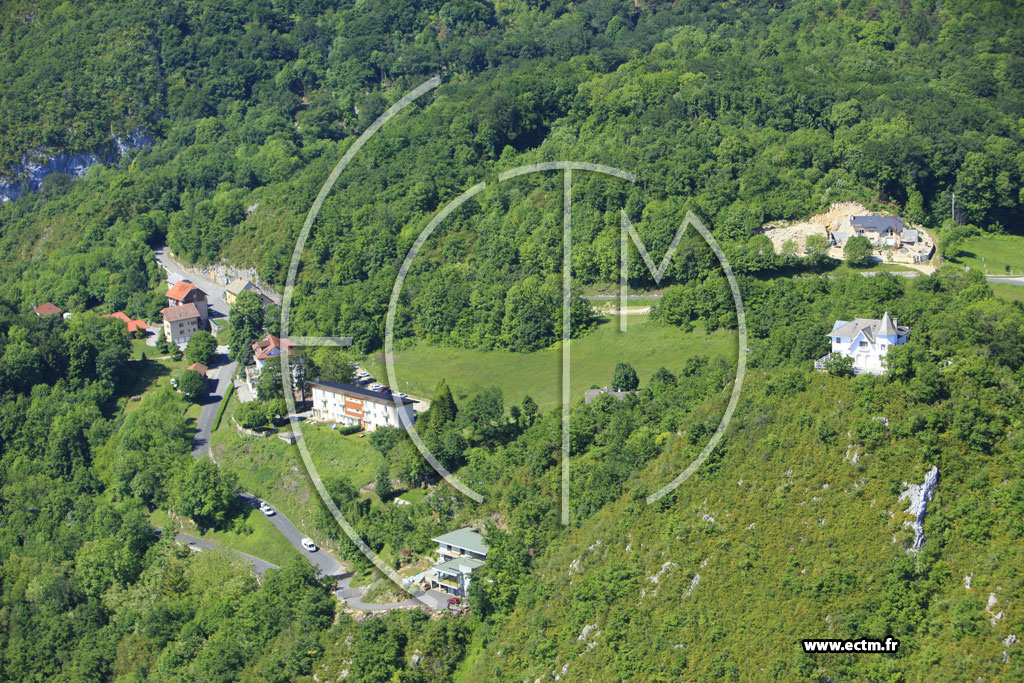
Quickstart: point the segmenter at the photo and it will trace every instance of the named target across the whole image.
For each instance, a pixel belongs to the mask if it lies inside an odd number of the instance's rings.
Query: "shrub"
[[[235,412],[234,416],[236,421],[244,428],[251,429],[265,425],[267,420],[265,407],[257,402],[249,402],[241,405]]]

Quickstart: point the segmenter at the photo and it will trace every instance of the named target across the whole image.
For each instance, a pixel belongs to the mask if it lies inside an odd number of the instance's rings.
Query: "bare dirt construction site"
[[[788,224],[782,221],[777,221],[765,224],[762,228],[763,233],[769,237],[776,252],[781,252],[784,244],[791,241],[796,244],[798,254],[804,254],[807,237],[816,234],[827,238],[829,234],[849,230],[850,216],[883,215],[869,210],[857,201],[833,203],[827,211],[816,215],[805,221]],[[873,256],[877,261],[904,264],[926,272],[933,270],[931,266],[920,261],[929,258],[934,250],[935,241],[923,226],[906,222],[908,229],[917,230],[921,240],[915,244],[904,244],[898,249],[873,249]],[[843,260],[843,248],[833,246],[829,251],[829,257]]]

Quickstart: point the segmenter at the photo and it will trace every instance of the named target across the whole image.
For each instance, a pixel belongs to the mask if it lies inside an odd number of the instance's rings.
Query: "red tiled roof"
[[[40,317],[60,314],[62,310],[50,302],[47,302],[33,309],[33,310]]]
[[[178,301],[184,301],[187,295],[194,290],[203,291],[191,283],[183,280],[175,283],[169,290],[167,294],[168,298]]]
[[[283,340],[271,334],[267,334],[264,338],[252,344],[252,348],[254,352],[254,357],[258,360],[265,360],[269,357],[280,351],[282,344],[290,350],[293,345],[293,343],[286,339]]]
[[[187,369],[196,371],[197,372],[204,376],[206,376],[207,371],[207,367],[197,362],[190,365]]]
[[[145,321],[141,319],[132,319],[122,312],[117,312],[105,315],[102,317],[112,317],[118,319],[127,324],[127,331],[131,333],[137,330],[141,330],[145,331],[148,327]]]
[[[173,322],[193,318],[201,318],[200,314],[195,304],[190,303],[181,305],[167,307],[161,310],[164,320]]]

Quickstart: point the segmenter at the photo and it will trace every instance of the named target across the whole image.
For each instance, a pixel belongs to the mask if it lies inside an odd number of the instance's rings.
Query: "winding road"
[[[193,439],[192,453],[194,458],[198,459],[205,456],[212,456],[210,441],[215,419],[221,402],[232,382],[238,364],[228,360],[228,346],[218,346],[215,357],[207,373],[207,386],[214,385],[207,395],[196,425],[196,433]]]
[[[211,437],[219,407],[233,381],[238,363],[229,360],[227,346],[218,346],[207,374],[207,385],[209,390],[197,421],[192,446],[192,454],[195,459],[209,457],[216,463],[211,446]],[[340,561],[321,550],[311,553],[304,550],[301,545],[301,540],[304,536],[287,517],[275,508],[276,514],[269,518],[272,524],[306,560],[324,576],[336,576],[342,572],[343,566]],[[226,318],[229,309],[223,298],[224,288],[207,278],[184,272],[177,263],[168,257],[166,247],[154,251],[157,262],[167,271],[169,284],[187,278],[207,293],[212,316],[220,315]],[[191,545],[208,550],[217,546],[212,542],[183,534],[177,534]],[[273,564],[261,559],[239,553],[250,560],[259,575],[269,568],[276,568]],[[242,492],[238,496],[253,507],[258,507],[261,500],[249,492]]]
[[[216,463],[211,446],[211,437],[217,413],[221,402],[232,383],[237,363],[227,361],[227,346],[218,346],[215,363],[225,363],[219,366],[212,363],[208,375],[208,385],[213,385],[203,404],[193,440],[192,456],[196,459],[209,457]],[[321,550],[311,553],[304,550],[301,545],[301,539],[306,535],[300,532],[288,518],[275,507],[275,514],[268,518],[274,526],[305,559],[325,576],[334,576],[340,574],[343,568],[341,562]],[[248,492],[241,492],[238,497],[254,508],[259,507],[260,499]],[[261,560],[265,564],[271,564]]]
[[[191,452],[195,459],[210,457],[216,464],[211,445],[211,436],[219,407],[233,380],[238,364],[228,359],[228,346],[218,346],[216,355],[208,370],[207,379],[209,391],[198,418]],[[282,513],[271,503],[276,513],[268,518],[280,534],[324,577],[340,576],[344,569],[342,563],[322,549],[311,553],[302,548],[301,541],[305,535]],[[355,610],[376,612],[415,607],[423,605],[420,599],[413,598],[401,602],[385,604],[365,603],[361,599],[369,587],[350,589],[351,574],[340,581],[336,593],[339,599]],[[168,271],[168,281],[173,282],[187,278],[208,293],[211,306],[226,316],[228,309],[223,300],[223,289],[206,279],[184,273],[159,249],[156,254],[158,262]],[[215,542],[178,532],[174,540],[197,551],[211,551],[219,547]],[[269,569],[278,569],[277,565],[239,551],[229,550],[245,559],[260,577]],[[241,499],[254,508],[259,507],[260,499],[251,493],[243,492],[238,494]],[[435,596],[425,598],[430,606],[437,602]],[[435,609],[444,607],[442,601]]]
[[[337,576],[343,571],[344,567],[339,561],[322,550],[310,553],[301,547],[301,540],[304,536],[286,516],[274,507],[276,513],[268,518],[281,535],[285,537],[308,562],[320,571],[323,576]],[[254,508],[258,507],[261,500],[251,493],[243,492],[237,496]]]

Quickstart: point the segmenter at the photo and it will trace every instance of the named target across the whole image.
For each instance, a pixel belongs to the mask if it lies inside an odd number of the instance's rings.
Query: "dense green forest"
[[[0,65],[5,81],[0,140],[8,169],[27,148],[90,150],[111,132],[141,127],[158,138],[153,148],[118,168],[97,168],[69,188],[66,178],[50,177],[42,193],[1,208],[4,289],[22,307],[50,299],[70,311],[101,305],[152,315],[155,305],[138,292],[149,266],[135,260],[143,245],[165,242],[184,260],[256,266],[263,279],[281,286],[301,221],[328,171],[354,138],[390,103],[432,74],[442,74],[445,83],[363,150],[322,209],[302,262],[292,326],[300,333],[353,334],[361,351],[380,348],[383,316],[397,262],[435,211],[472,184],[525,162],[569,158],[620,166],[638,175],[637,185],[580,175],[576,178],[574,276],[579,285],[616,280],[619,210],[625,208],[652,249],[663,249],[688,208],[707,222],[740,271],[773,268],[755,231],[765,220],[802,218],[838,200],[858,199],[938,229],[949,215],[952,191],[966,220],[984,230],[1020,230],[1024,103],[1024,24],[1019,13],[1000,3],[676,3],[486,4],[462,0],[447,3],[369,3],[331,8],[319,3],[183,2],[157,8],[146,1],[44,11],[34,3],[6,7]],[[488,192],[463,207],[429,243],[407,285],[400,330],[438,343],[531,350],[558,338],[558,300],[545,293],[559,270],[560,185],[558,179],[533,176]],[[637,258],[631,273],[636,286],[653,284]],[[696,274],[676,264],[666,277],[692,281]]]
[[[224,0],[79,4],[14,0],[0,9],[0,166],[11,179],[25,153],[104,151],[115,136],[140,128],[156,142],[118,166],[95,166],[80,180],[53,173],[39,190],[0,207],[0,678],[13,681],[446,680],[990,680],[1024,678],[1022,591],[1024,308],[995,298],[982,277],[950,268],[914,279],[817,276],[835,264],[774,253],[757,229],[768,220],[803,218],[843,199],[898,212],[955,241],[972,232],[1020,232],[1024,206],[1024,14],[1013,3],[918,0],[479,2]],[[282,286],[302,220],[332,166],[376,117],[411,88],[439,73],[444,84],[393,121],[359,153],[321,210],[301,263],[292,312],[292,333],[353,336],[359,353],[381,349],[385,311],[401,258],[437,209],[472,185],[519,165],[562,158],[608,164],[636,173],[639,182],[575,175],[573,275],[577,293],[618,280],[620,210],[625,209],[655,256],[663,252],[688,209],[706,221],[739,277],[748,315],[750,375],[732,427],[704,467],[683,487],[651,507],[643,500],[691,461],[720,420],[735,371],[727,362],[696,360],[641,378],[638,396],[573,405],[572,525],[559,524],[560,417],[488,392],[427,416],[422,433],[434,452],[486,495],[478,506],[443,486],[415,506],[370,506],[345,482],[327,482],[337,502],[371,546],[427,551],[434,530],[486,522],[492,552],[473,585],[470,617],[433,619],[414,611],[359,620],[337,614],[333,593],[300,561],[257,579],[231,555],[190,552],[153,533],[149,512],[171,507],[214,526],[231,524],[235,487],[230,475],[192,460],[185,401],[169,390],[153,392],[128,413],[124,388],[146,373],[147,360],[132,361],[119,324],[96,313],[156,317],[165,287],[150,249],[166,243],[183,261],[254,266],[265,281]],[[491,187],[453,215],[426,245],[407,281],[397,323],[398,335],[441,345],[534,351],[561,338],[561,179],[549,173]],[[736,329],[731,296],[711,251],[690,235],[670,266],[653,319],[667,326]],[[852,378],[811,372],[833,321],[887,311],[912,327],[912,343],[891,351],[889,376]],[[941,474],[920,554],[910,553],[901,492],[934,465]],[[423,483],[431,474],[403,434],[385,430],[373,438],[386,463],[381,478]],[[897,656],[804,655],[801,637],[886,637],[903,642]],[[47,299],[76,315],[69,321],[25,312]],[[642,290],[655,284],[634,252],[629,284]],[[589,310],[576,296],[572,333],[587,334]],[[953,191],[968,226],[947,225]]]

